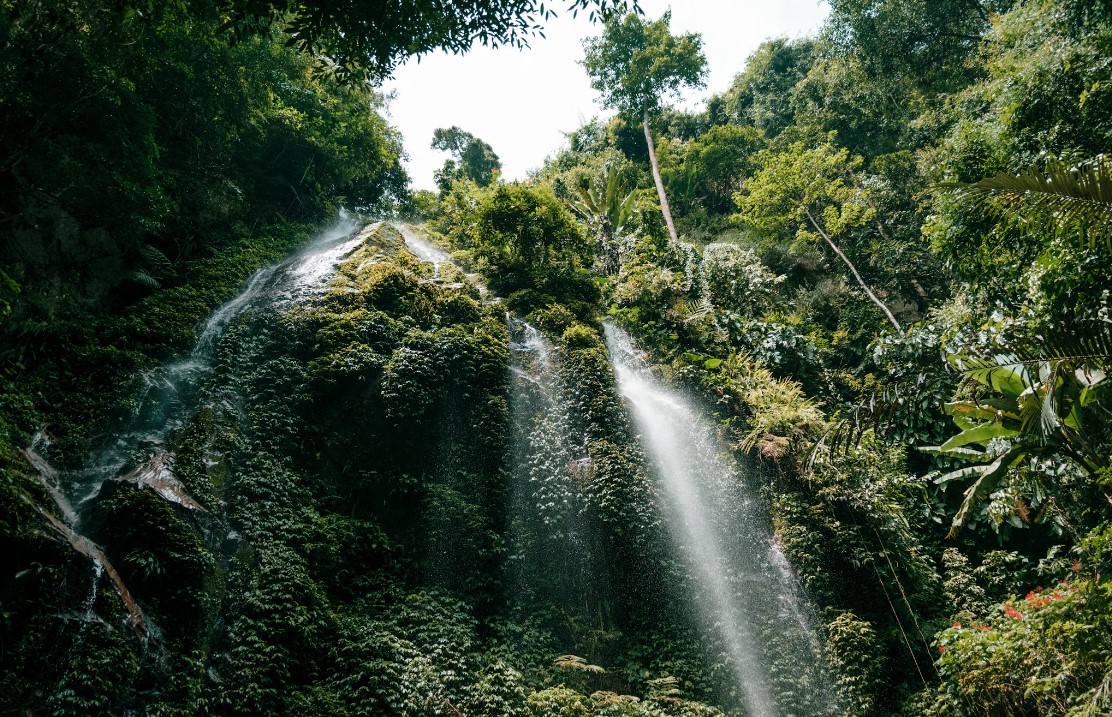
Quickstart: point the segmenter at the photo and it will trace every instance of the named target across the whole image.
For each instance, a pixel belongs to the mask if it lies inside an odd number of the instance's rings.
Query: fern
[[[714,310],[714,305],[709,297],[702,297],[701,299],[688,301],[683,305],[684,323],[694,321],[713,314]]]
[[[560,656],[554,661],[554,665],[559,668],[598,674],[602,674],[606,673],[606,669],[600,666],[588,663],[585,658],[578,656],[569,654]]]
[[[128,278],[133,281],[152,290],[162,287],[161,281],[144,269],[136,269],[128,274]]]
[[[175,274],[173,263],[161,250],[147,243],[141,243],[136,247],[142,264],[127,275],[129,279],[152,290],[161,288],[163,280]]]

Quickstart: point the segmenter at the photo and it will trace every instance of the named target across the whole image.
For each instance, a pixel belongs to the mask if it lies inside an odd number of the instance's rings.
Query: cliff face
[[[689,607],[682,568],[669,547],[641,452],[616,389],[599,330],[550,308],[543,331],[507,317],[502,304],[480,299],[480,287],[451,264],[432,265],[415,258],[396,229],[380,223],[309,250],[249,282],[243,294],[215,313],[192,354],[149,374],[129,416],[113,429],[91,465],[47,476],[52,469],[37,452],[44,483],[65,484],[73,529],[99,549],[92,557],[47,540],[51,569],[29,578],[43,591],[52,577],[65,575],[65,591],[39,605],[20,606],[6,668],[9,706],[61,714],[95,713],[344,714],[550,714],[624,704],[631,714],[716,712],[677,697],[731,702],[730,679],[712,668],[717,651]],[[143,611],[128,630],[123,594]],[[79,603],[84,611],[62,619],[48,610]],[[661,698],[638,707],[633,695]]]

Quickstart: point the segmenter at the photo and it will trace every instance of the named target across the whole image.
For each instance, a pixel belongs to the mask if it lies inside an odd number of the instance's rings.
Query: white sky
[[[522,179],[565,143],[564,135],[601,112],[584,69],[577,63],[583,56],[582,39],[600,34],[601,26],[590,24],[582,13],[576,20],[556,1],[559,17],[545,25],[545,38],[535,37],[529,50],[475,48],[463,56],[438,53],[407,61],[381,89],[397,93],[388,110],[392,124],[402,132],[409,159],[406,165],[416,189],[434,189],[433,172],[441,166],[448,155],[429,149],[434,129],[456,125],[488,142],[501,159],[505,179]],[[712,93],[725,91],[748,57],[764,39],[783,36],[794,38],[815,33],[828,12],[824,0],[640,0],[646,17],[655,20],[671,5],[673,34],[696,32],[702,34],[709,72],[707,89],[688,93],[683,106],[696,107]]]

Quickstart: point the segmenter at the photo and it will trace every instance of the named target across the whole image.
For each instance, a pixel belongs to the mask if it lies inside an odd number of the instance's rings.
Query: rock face
[[[127,460],[79,508],[82,534],[51,516],[51,525],[81,556],[102,565],[124,603],[90,600],[95,619],[68,633],[76,657],[56,667],[57,690],[88,678],[88,665],[108,654],[98,641],[109,640],[128,668],[97,684],[101,701],[119,710],[188,711],[209,703],[214,714],[315,714],[328,703],[350,714],[465,714],[469,715],[590,714],[619,702],[638,716],[686,706],[685,699],[737,705],[733,677],[713,665],[732,660],[724,636],[701,621],[691,608],[692,572],[674,553],[652,467],[617,388],[600,329],[547,306],[526,321],[510,317],[452,265],[434,266],[406,250],[407,235],[378,223],[262,274],[208,323],[219,326],[202,341],[205,367],[186,392],[176,385],[156,414],[174,417],[167,430],[120,433],[148,437],[114,447]],[[121,625],[142,626],[142,639],[121,639]],[[690,703],[691,714],[718,715],[717,709]],[[44,461],[44,486],[58,481]]]
[[[181,482],[175,477],[172,467],[173,455],[159,448],[149,459],[118,479],[123,482],[132,483],[141,488],[149,488],[166,500],[188,509],[205,512],[205,508],[190,496]]]

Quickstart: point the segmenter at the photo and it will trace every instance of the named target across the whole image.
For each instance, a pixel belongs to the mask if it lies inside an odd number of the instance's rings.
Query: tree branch
[[[848,267],[860,285],[869,297],[883,312],[899,333],[903,329],[890,310],[868,285],[861,276],[853,264],[843,252],[832,240],[825,230],[819,225],[807,207],[802,206],[806,216],[814,227]]]

